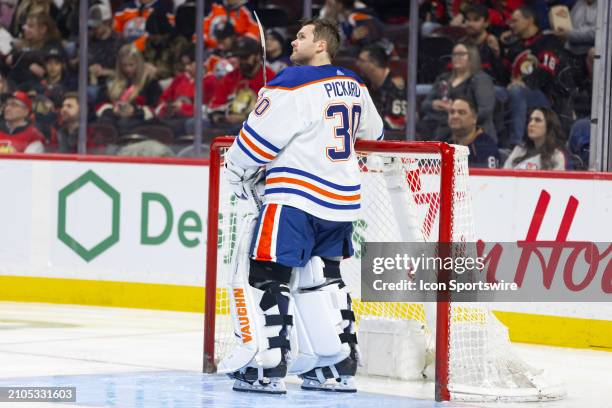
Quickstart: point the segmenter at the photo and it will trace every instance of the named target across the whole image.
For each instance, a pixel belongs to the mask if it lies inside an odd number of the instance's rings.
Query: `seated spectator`
[[[357,59],[357,65],[361,73],[367,81],[369,90],[373,101],[379,113],[383,119],[385,129],[390,130],[404,129],[406,117],[406,94],[405,83],[402,77],[392,75],[389,66],[389,59],[385,51],[381,46],[375,45],[368,45],[362,49]]]
[[[67,58],[64,49],[59,46],[52,46],[46,50],[44,61],[45,75],[39,82],[31,83],[27,86],[28,91],[32,100],[32,110],[34,117],[34,123],[41,133],[45,136],[47,141],[55,140],[54,127],[57,120],[58,112],[66,92],[70,92],[77,91],[78,85],[76,76],[69,74],[66,67]]]
[[[267,30],[265,39],[266,43],[267,63],[270,68],[277,74],[285,68],[293,65],[285,48],[285,41],[282,35],[277,30]]]
[[[482,71],[479,53],[475,47],[459,43],[453,48],[452,59],[452,71],[441,75],[437,78],[430,92],[421,106],[422,118],[417,124],[417,131],[421,139],[436,140],[447,137],[450,132],[448,125],[448,111],[450,107],[450,100],[463,96],[474,101],[477,105],[478,119],[477,123],[488,135],[497,141],[497,136],[493,121],[493,116],[495,105],[495,96],[493,82],[489,76]]]
[[[56,108],[60,108],[66,92],[76,92],[78,87],[77,78],[68,74],[67,69],[67,60],[64,49],[60,47],[52,47],[47,50],[44,58],[45,64],[45,71],[46,73],[39,86],[36,90],[38,94],[44,95],[51,100]]]
[[[246,36],[259,42],[259,29],[256,21],[249,10],[244,4],[248,2],[244,0],[223,0],[223,4],[213,3],[210,13],[205,18],[203,23],[204,37],[204,41],[207,48],[216,48],[218,44],[218,40],[215,35],[219,32],[218,28],[224,26],[229,21],[235,32],[240,36]]]
[[[577,0],[573,6],[570,13],[572,25],[572,30],[568,32],[561,29],[557,29],[554,34],[559,36],[562,40],[566,40],[567,47],[573,54],[582,55],[586,54],[590,48],[595,46],[595,36],[597,20],[597,0]]]
[[[499,161],[499,152],[497,148],[496,141],[486,134],[483,129],[477,126],[477,108],[473,101],[461,97],[453,100],[450,106],[448,124],[451,131],[450,137],[443,141],[469,147],[469,152],[468,163],[470,167],[477,167],[494,168],[498,167]]]
[[[216,46],[207,50],[209,53],[208,57],[209,59],[216,56],[218,58],[225,58],[228,52],[232,49],[235,42],[237,38],[241,37],[241,35],[237,34],[231,22],[226,22],[222,24],[217,24],[214,33],[216,40]]]
[[[468,7],[464,12],[465,18],[465,26],[467,35],[459,41],[478,48],[480,54],[482,69],[494,80],[496,84],[506,86],[508,82],[508,74],[501,55],[501,50],[499,42],[496,36],[487,31],[490,24],[488,10],[486,6],[479,4]]]
[[[509,130],[509,138],[504,144],[511,147],[519,143],[524,132],[528,109],[538,106],[551,106],[561,117],[562,123],[571,122],[572,114],[572,109],[570,97],[574,84],[571,69],[568,64],[563,44],[553,35],[543,35],[536,24],[534,12],[528,7],[521,7],[513,12],[510,22],[511,33],[506,32],[500,37],[508,49],[506,55],[511,66],[511,82],[508,87],[509,104],[512,120]]]
[[[5,61],[9,69],[8,78],[16,84],[20,89],[27,90],[32,86],[40,81],[45,76],[44,61],[44,57],[45,49],[52,46],[57,47],[62,47],[60,34],[54,22],[48,14],[39,13],[29,14],[23,27],[23,39],[17,42],[12,52],[7,57]]]
[[[54,21],[57,16],[59,10],[56,4],[51,0],[20,0],[20,1],[12,3],[17,5],[13,14],[9,30],[13,37],[19,37],[23,26],[26,23],[28,15],[40,13],[51,16]]]
[[[56,134],[59,153],[77,153],[78,149],[79,125],[80,111],[78,97],[77,93],[66,93],[64,97],[60,111],[59,125]]]
[[[214,91],[214,85],[216,81],[227,73],[238,67],[238,62],[236,58],[231,58],[232,62],[229,55],[236,41],[239,37],[236,33],[231,23],[228,22],[222,25],[217,25],[215,32],[215,36],[217,40],[217,44],[215,48],[208,50],[209,51],[205,58],[205,81],[207,85],[206,99],[203,103],[207,105],[212,95],[209,91]]]
[[[117,64],[114,78],[108,82],[100,98],[103,103],[97,110],[96,114],[100,119],[116,124],[121,134],[128,132],[132,127],[141,124],[145,121],[153,118],[152,108],[156,106],[162,91],[160,86],[153,76],[152,72],[145,64],[142,54],[131,44],[126,44],[121,48],[117,57]]]
[[[12,94],[7,100],[4,107],[4,118],[0,125],[0,153],[44,153],[44,148],[45,138],[29,120],[31,114],[32,102],[25,92],[17,91]]]
[[[172,10],[172,3],[158,0],[130,0],[123,3],[117,10],[114,15],[114,29],[121,36],[124,41],[132,42],[139,51],[143,52],[146,46],[149,34],[147,30],[147,21],[152,18],[160,21],[165,25],[171,27],[174,25],[174,16]]]
[[[195,80],[196,62],[193,54],[193,50],[191,50],[182,56],[185,66],[184,70],[175,76],[169,86],[165,89],[160,98],[160,101],[155,111],[156,116],[165,124],[171,127],[176,137],[183,136],[186,121],[194,116],[195,86]],[[204,81],[202,85],[204,89],[204,105],[211,96],[206,94],[207,81]]]
[[[571,153],[579,158],[580,164],[576,169],[588,169],[589,164],[590,146],[590,136],[591,118],[583,118],[577,120],[571,128],[568,143],[569,152]]]
[[[189,117],[193,115],[193,105],[195,90],[195,79],[196,63],[195,61],[194,48],[185,52],[181,57],[181,61],[183,65],[183,69],[177,73],[168,87],[162,93],[155,111],[156,116],[160,118],[183,117]]]
[[[259,91],[264,84],[263,75],[263,70],[261,66],[261,48],[260,43],[247,37],[243,37],[237,40],[232,54],[239,59],[239,68],[223,76],[217,85],[209,106],[211,122],[215,125],[220,126],[239,127],[246,118],[254,106]],[[266,66],[266,76],[268,81],[272,80],[276,73]]]
[[[109,7],[104,4],[97,4],[90,7],[89,11],[88,24],[90,36],[88,45],[89,83],[96,88],[105,86],[108,78],[112,77],[116,63],[116,56],[121,46],[121,41],[117,33],[113,31],[113,16]],[[95,98],[97,93],[90,95]]]
[[[504,164],[504,168],[535,170],[564,170],[570,168],[570,163],[563,147],[565,138],[562,133],[562,129],[560,121],[556,113],[549,108],[544,107],[534,109],[530,114],[526,132],[520,145],[515,146]]]

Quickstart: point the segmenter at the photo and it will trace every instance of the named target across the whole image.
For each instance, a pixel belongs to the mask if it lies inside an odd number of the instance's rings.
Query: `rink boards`
[[[202,312],[203,308],[208,171],[207,160],[181,159],[78,158],[69,156],[0,156],[0,174],[4,182],[4,199],[0,203],[0,210],[5,220],[0,239],[0,300],[85,304]],[[612,235],[612,175],[603,173],[527,172],[474,170],[470,182],[474,205],[476,237],[485,241],[513,241],[525,239],[537,220],[537,240],[555,240],[561,227],[568,231],[567,239],[607,243]],[[577,347],[612,348],[612,303],[535,303],[523,304],[499,303],[498,316],[509,326],[512,340]]]

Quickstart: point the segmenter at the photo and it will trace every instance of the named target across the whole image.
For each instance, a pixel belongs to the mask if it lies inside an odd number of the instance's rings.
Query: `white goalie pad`
[[[310,371],[314,368],[334,365],[347,358],[351,350],[349,344],[341,342],[340,335],[349,323],[343,319],[341,310],[348,310],[348,293],[338,288],[338,284],[331,284],[317,291],[294,293],[293,297],[294,303],[294,329],[292,333],[292,364],[288,367],[289,374],[299,374]]]
[[[307,289],[322,285],[325,283],[325,279],[323,271],[324,263],[320,257],[314,255],[304,267],[297,267],[293,269],[290,285],[292,291],[296,291],[300,289]]]
[[[276,348],[269,349],[269,338],[279,336],[279,325],[266,325],[266,316],[279,315],[279,309],[277,305],[263,311],[260,306],[264,291],[254,288],[248,284],[249,268],[250,263],[248,249],[256,224],[256,217],[245,221],[244,228],[241,233],[236,255],[234,274],[228,289],[230,297],[230,310],[234,326],[234,332],[240,343],[218,364],[217,373],[231,373],[248,366],[260,368],[271,368],[277,366],[281,360],[281,350]]]
[[[256,329],[254,306],[254,301],[251,291],[247,289],[248,285],[249,261],[248,247],[256,224],[256,217],[252,216],[245,220],[239,236],[238,244],[232,277],[228,285],[228,290],[230,297],[230,311],[234,326],[234,332],[240,343],[218,364],[217,371],[221,373],[230,373],[246,366],[255,356],[259,348],[258,342],[254,336]]]

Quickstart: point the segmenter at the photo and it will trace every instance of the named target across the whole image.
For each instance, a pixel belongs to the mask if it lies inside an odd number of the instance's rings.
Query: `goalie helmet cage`
[[[467,243],[475,241],[468,183],[467,148],[435,142],[356,141],[355,148],[362,174],[362,208],[365,218],[354,223],[356,232],[353,237],[356,255],[362,242],[425,241],[444,243]],[[478,303],[461,304],[450,302],[446,293],[439,293],[435,311],[435,329],[428,328],[426,323],[434,320],[425,315],[423,304],[361,302],[355,298],[353,303],[358,322],[365,317],[418,320],[429,337],[429,346],[435,345],[435,397],[437,401],[454,400],[488,401],[495,400],[520,401],[537,401],[560,399],[566,394],[562,387],[546,385],[539,377],[541,372],[526,364],[512,353],[507,331],[486,306]],[[230,192],[223,176],[223,155],[235,138],[228,136],[215,138],[211,145],[206,260],[203,372],[215,373],[217,364],[237,342],[230,316],[227,289],[240,221],[250,210]],[[359,263],[354,257],[342,262],[342,276],[354,295],[360,294]],[[390,203],[390,181],[384,177],[394,171],[399,177],[401,190],[406,198],[407,215],[398,216],[397,204]],[[405,233],[404,228],[398,226],[401,217],[416,219],[418,237]],[[439,245],[439,256],[444,257],[449,245]],[[438,280],[448,279],[439,275]]]

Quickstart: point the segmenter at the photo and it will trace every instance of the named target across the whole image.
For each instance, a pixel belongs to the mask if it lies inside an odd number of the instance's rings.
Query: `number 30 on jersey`
[[[326,147],[326,155],[332,161],[343,161],[349,159],[353,150],[356,134],[359,127],[361,115],[361,106],[358,104],[353,104],[350,107],[343,103],[335,103],[327,106],[325,110],[325,116],[326,120],[335,120],[334,132],[333,137],[341,140],[341,147],[335,146],[330,146]]]

